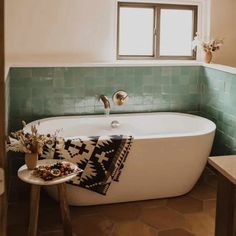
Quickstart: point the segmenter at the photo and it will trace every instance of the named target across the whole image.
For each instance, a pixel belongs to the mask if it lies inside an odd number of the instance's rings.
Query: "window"
[[[193,6],[164,4],[126,3],[120,2],[118,4],[118,16],[117,59],[136,59],[138,58],[142,59],[146,58],[153,59],[196,59],[195,53],[190,46],[197,29],[197,6]]]
[[[154,23],[154,8],[138,8],[120,7],[119,38],[119,54],[127,56],[129,55],[136,56],[153,56],[153,48],[154,44],[153,39],[154,33],[153,35]]]

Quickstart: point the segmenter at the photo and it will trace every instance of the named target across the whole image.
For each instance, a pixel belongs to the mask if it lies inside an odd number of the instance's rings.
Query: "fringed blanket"
[[[87,138],[83,140],[80,138],[74,138],[63,141],[63,145],[61,147],[60,142],[57,144],[53,153],[49,153],[49,150],[44,150],[42,157],[48,158],[61,159],[65,159],[73,163],[77,164],[78,167],[85,171],[79,173],[77,177],[68,182],[68,183],[82,187],[101,194],[105,195],[112,181],[118,181],[123,167],[131,146],[132,142],[132,136],[120,135],[113,135],[111,136],[95,136]]]

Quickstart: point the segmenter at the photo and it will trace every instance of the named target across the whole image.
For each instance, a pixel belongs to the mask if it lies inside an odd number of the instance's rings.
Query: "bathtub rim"
[[[121,117],[128,116],[139,116],[160,115],[173,115],[189,117],[195,118],[203,120],[209,124],[209,127],[202,129],[199,131],[179,133],[163,134],[159,134],[137,135],[133,135],[131,134],[135,140],[144,139],[164,138],[168,138],[196,136],[205,135],[216,131],[216,124],[212,121],[204,117],[197,115],[185,113],[177,112],[146,112],[144,113],[113,113],[109,115],[109,118],[123,116]],[[85,115],[87,114],[83,115],[56,116],[35,120],[27,124],[26,129],[32,125],[32,124],[36,124],[39,122],[43,122],[45,121],[64,119],[87,118],[100,118],[104,117],[105,119],[105,114]],[[85,139],[89,136],[83,136],[77,135],[79,136],[70,136],[64,137],[65,139],[76,138],[76,137]]]

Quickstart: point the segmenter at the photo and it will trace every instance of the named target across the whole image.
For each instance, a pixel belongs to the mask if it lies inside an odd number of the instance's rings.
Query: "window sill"
[[[7,75],[10,68],[15,67],[19,67],[17,68],[24,67],[129,67],[162,66],[202,66],[206,68],[209,68],[229,73],[234,74],[236,75],[236,68],[223,65],[215,64],[206,64],[202,62],[193,60],[175,60],[161,61],[137,60],[133,61],[127,60],[121,60],[119,61],[110,62],[94,63],[81,63],[73,62],[67,63],[63,62],[53,63],[49,62],[39,63],[35,62],[29,63],[10,63],[6,66],[5,70],[6,74]]]
[[[106,62],[78,62],[75,60],[70,60],[72,61],[67,60],[66,62],[61,61],[59,62],[52,62],[50,60],[43,62],[39,62],[33,61],[29,63],[28,62],[16,63],[8,63],[6,70],[7,68],[7,70],[12,67],[122,67],[132,67],[153,66],[199,66],[203,65],[203,63],[199,61],[193,60],[121,60]]]
[[[201,66],[203,63],[199,61],[193,60],[118,60],[112,65],[117,66]]]

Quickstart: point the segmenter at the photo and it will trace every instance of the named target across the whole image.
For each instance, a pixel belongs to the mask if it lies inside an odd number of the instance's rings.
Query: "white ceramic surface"
[[[60,134],[66,138],[77,136],[81,136],[123,134],[133,135],[134,140],[119,181],[111,184],[106,196],[72,185],[67,186],[67,195],[69,204],[74,205],[89,205],[131,201],[169,197],[181,195],[190,191],[197,181],[201,174],[204,168],[212,146],[215,130],[215,124],[204,118],[192,115],[180,113],[142,113],[138,114],[130,114],[112,115],[108,118],[103,115],[66,117],[58,117],[40,120],[40,133],[51,133],[58,129],[64,128]],[[117,128],[111,128],[110,123],[114,120],[120,121],[120,126]],[[48,188],[50,195],[56,198],[56,189],[52,188]]]
[[[54,133],[56,130],[60,131],[58,135],[66,138],[79,136],[84,138],[95,135],[104,136],[109,135],[122,134],[133,135],[137,139],[143,139],[168,137],[180,137],[196,135],[201,135],[211,133],[215,128],[215,124],[209,120],[205,119],[205,118],[193,115],[181,113],[170,113],[167,112],[163,113],[148,113],[130,114],[110,115],[108,118],[103,115],[83,116],[69,116],[48,118],[40,120],[39,133]],[[111,122],[115,120],[121,124],[118,128],[111,128]],[[27,125],[26,130],[30,131],[31,124],[37,124],[38,120]]]

